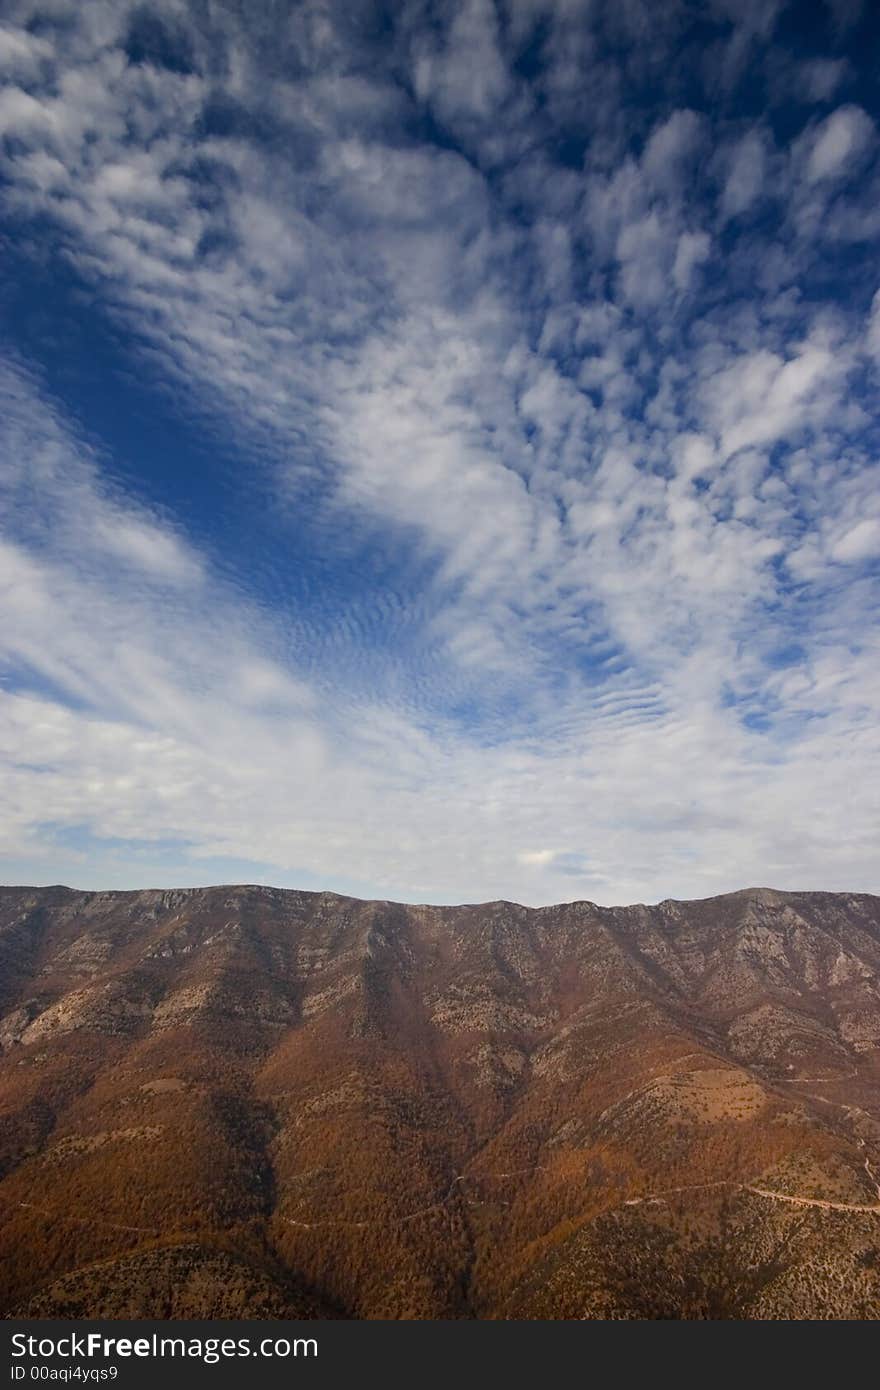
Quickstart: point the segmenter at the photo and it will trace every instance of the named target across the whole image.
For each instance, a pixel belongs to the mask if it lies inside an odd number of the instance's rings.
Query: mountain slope
[[[864,895],[747,891],[698,902],[606,909],[585,902],[533,910],[507,903],[439,909],[255,887],[87,894],[65,889],[0,889],[0,1308],[41,1314],[170,1315],[419,1317],[878,1316],[880,1308],[880,899]]]

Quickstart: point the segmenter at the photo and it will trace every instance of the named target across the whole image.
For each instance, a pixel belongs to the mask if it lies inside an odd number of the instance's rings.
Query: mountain
[[[880,897],[747,890],[703,901],[604,909],[585,902],[532,910],[507,902],[436,908],[259,887],[95,893],[59,888],[0,888],[0,1309],[7,1315],[442,1318],[880,1317]]]

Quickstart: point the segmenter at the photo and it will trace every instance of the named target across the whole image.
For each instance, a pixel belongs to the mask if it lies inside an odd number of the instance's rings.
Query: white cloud
[[[164,580],[176,583],[194,582],[201,577],[201,568],[176,537],[147,522],[122,516],[108,508],[106,514],[97,517],[87,543],[98,550],[116,556],[124,562]]]
[[[677,288],[683,291],[689,289],[694,271],[709,258],[711,251],[711,238],[704,232],[687,232],[679,236],[672,273],[672,278]]]
[[[352,708],[337,692],[330,703],[270,655],[275,640],[234,594],[216,590],[207,608],[202,584],[171,611],[128,578],[106,591],[63,545],[44,554],[9,545],[3,550],[4,610],[15,616],[3,634],[4,649],[71,699],[12,692],[2,696],[3,799],[8,808],[5,854],[35,864],[50,847],[43,825],[85,827],[92,837],[80,864],[64,848],[52,848],[46,872],[56,878],[59,858],[78,881],[115,868],[113,844],[126,837],[139,844],[172,838],[192,848],[176,872],[198,882],[202,857],[260,860],[288,880],[300,871],[338,885],[341,875],[371,891],[420,898],[515,896],[530,901],[585,895],[620,901],[664,891],[709,892],[751,879],[759,863],[770,864],[776,881],[802,881],[810,856],[821,852],[826,878],[844,886],[868,850],[858,835],[838,844],[827,807],[844,793],[866,827],[872,814],[870,786],[852,779],[858,761],[872,757],[876,725],[847,723],[848,710],[865,699],[867,672],[854,668],[825,687],[824,704],[834,714],[823,735],[792,746],[781,762],[712,698],[726,635],[719,631],[685,662],[674,651],[660,684],[647,689],[623,678],[585,702],[583,690],[545,707],[541,744],[508,737],[485,747],[451,725],[427,726],[367,702]],[[637,620],[640,598],[684,561],[700,586],[723,570],[723,542],[699,516],[669,505],[668,518],[692,546],[702,531],[710,548],[702,561],[675,546],[661,557],[649,537],[634,552],[628,590],[615,596],[608,572],[605,598]],[[671,628],[655,603],[632,634],[647,655]],[[730,572],[719,586],[715,622],[751,565],[741,536]],[[682,445],[687,474],[712,469],[709,442],[691,438]],[[78,474],[76,441],[64,433],[55,440],[66,475]],[[821,783],[823,810],[818,819],[809,789]],[[533,848],[537,830],[548,841],[566,849]],[[691,855],[697,830],[704,850],[696,865]],[[47,402],[30,397],[35,416],[45,415]]]
[[[849,67],[848,61],[844,58],[836,59],[825,58],[812,60],[798,65],[796,80],[803,89],[803,95],[812,102],[829,101],[839,87],[846,79]]]
[[[662,188],[670,185],[677,189],[685,173],[685,166],[695,156],[702,142],[703,124],[698,114],[690,110],[680,110],[675,112],[662,124],[653,131],[645,147],[641,162],[642,171],[652,182]]]
[[[831,558],[842,563],[854,563],[880,554],[880,518],[865,518],[854,525],[835,541],[830,550]]]
[[[555,849],[543,849],[532,851],[523,851],[519,856],[520,862],[526,865],[534,865],[539,867],[543,867],[551,864],[560,852]]]
[[[875,133],[873,123],[863,110],[855,105],[840,108],[827,117],[815,133],[807,165],[807,179],[813,182],[839,177],[848,165],[863,152],[873,140]]]
[[[10,78],[25,79],[32,79],[38,75],[43,62],[53,56],[52,45],[31,32],[0,23],[0,70]]]
[[[731,153],[729,168],[721,199],[721,210],[725,217],[737,217],[747,210],[760,196],[764,184],[766,163],[765,145],[760,133],[751,131],[740,139]]]
[[[867,349],[875,359],[880,363],[880,289],[874,295],[869,316],[867,330]]]
[[[420,99],[431,102],[442,118],[452,125],[475,118],[485,120],[493,117],[510,89],[509,73],[499,51],[495,7],[490,0],[461,0],[456,6],[444,40],[440,43],[421,42],[417,45],[414,72],[415,90]]]
[[[813,419],[821,419],[839,390],[849,364],[845,354],[835,353],[831,345],[819,341],[805,343],[787,360],[765,349],[744,356],[725,367],[709,380],[705,392],[709,413],[718,431],[723,452],[728,456],[750,446],[771,444],[782,438],[792,439]]]

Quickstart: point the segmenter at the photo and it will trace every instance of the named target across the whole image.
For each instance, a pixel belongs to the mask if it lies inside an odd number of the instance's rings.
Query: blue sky
[[[856,0],[625,0],[241,3],[7,0],[0,25],[0,867],[3,880],[122,887],[249,880],[420,901],[618,902],[701,896],[749,885],[880,891],[878,859],[880,226],[880,20]]]

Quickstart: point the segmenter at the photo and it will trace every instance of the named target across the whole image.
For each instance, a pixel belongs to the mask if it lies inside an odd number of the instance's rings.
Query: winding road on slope
[[[781,1203],[802,1207],[866,1214],[880,1215],[880,1183],[867,1155],[864,1160],[865,1172],[876,1190],[878,1200],[874,1203],[849,1203],[784,1193],[755,1184],[723,1179],[673,1187],[624,1200],[615,1207],[608,1208],[598,1216],[625,1207],[664,1203],[667,1197],[689,1192],[727,1187]],[[534,1165],[530,1168],[503,1172],[475,1174],[459,1174],[454,1177],[446,1194],[440,1201],[425,1206],[403,1216],[389,1218],[388,1224],[405,1224],[431,1212],[444,1209],[449,1203],[457,1184],[471,1180],[506,1179],[532,1171],[546,1170],[546,1165]],[[33,1210],[57,1220],[66,1221],[81,1225],[93,1225],[111,1229],[155,1235],[159,1233],[155,1228],[113,1223],[94,1217],[79,1217],[69,1213],[57,1213],[31,1202],[21,1201],[7,1204]],[[308,1230],[329,1226],[342,1226],[354,1229],[365,1229],[377,1224],[375,1220],[348,1220],[330,1217],[307,1222],[275,1214],[275,1218],[288,1226]],[[858,1140],[859,1147],[865,1148],[864,1140]]]
[[[880,1215],[880,1184],[876,1184],[876,1179],[867,1158],[864,1164],[871,1180],[877,1185],[878,1202],[864,1204],[840,1202],[829,1199],[813,1198],[784,1193],[752,1184],[725,1180],[666,1189],[640,1197],[627,1199],[622,1205],[631,1206],[663,1202],[666,1197],[689,1191],[720,1187],[729,1187],[735,1190],[752,1193],[763,1198],[803,1207]]]

